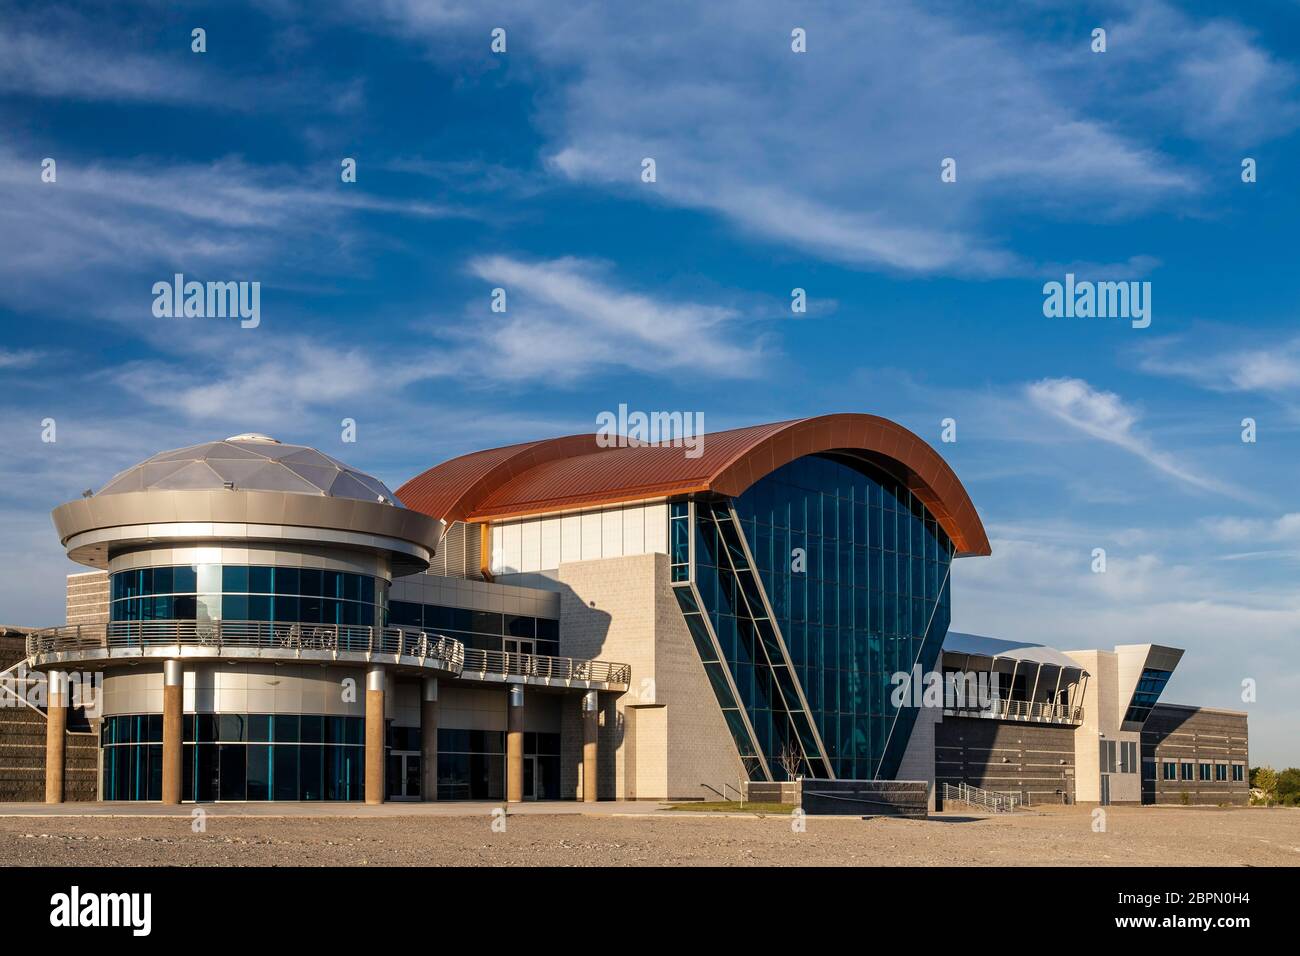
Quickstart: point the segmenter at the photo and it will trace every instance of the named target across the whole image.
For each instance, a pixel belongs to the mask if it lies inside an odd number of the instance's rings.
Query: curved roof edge
[[[843,413],[704,434],[698,457],[689,458],[680,447],[631,443],[622,447],[601,447],[592,433],[524,443],[472,453],[437,465],[403,484],[396,492],[407,507],[450,523],[590,507],[675,494],[710,491],[734,497],[777,468],[803,456],[836,451],[861,458],[894,475],[925,503],[955,544],[958,555],[990,555],[988,538],[972,501],[954,472],[936,451],[910,430],[879,416]]]

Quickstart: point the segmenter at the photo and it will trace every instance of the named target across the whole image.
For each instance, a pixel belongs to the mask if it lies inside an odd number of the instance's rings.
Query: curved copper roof
[[[468,454],[431,468],[402,485],[396,493],[407,507],[446,521],[477,521],[699,492],[737,496],[764,475],[797,458],[821,452],[843,452],[863,458],[897,477],[924,502],[954,542],[959,555],[989,555],[988,537],[969,497],[951,468],[926,442],[898,424],[873,415],[835,414],[705,434],[700,457],[688,458],[682,448],[663,444],[600,448],[593,433],[517,444]]]

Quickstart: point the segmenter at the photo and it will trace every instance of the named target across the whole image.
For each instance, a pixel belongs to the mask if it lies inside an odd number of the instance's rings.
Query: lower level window
[[[1240,764],[1234,764],[1231,769],[1233,782],[1244,782],[1244,765]]]
[[[185,715],[184,726],[182,799],[189,801],[333,800],[356,801],[364,798],[364,719],[360,717],[328,717],[313,715],[224,714],[220,715]],[[161,715],[108,716],[100,729],[103,752],[103,796],[105,800],[161,800],[162,766]]]
[[[1211,781],[1211,764],[1207,763],[1199,763],[1199,779],[1202,781]]]
[[[1162,779],[1171,781],[1177,779],[1177,765],[1173,762],[1165,762],[1162,766]]]

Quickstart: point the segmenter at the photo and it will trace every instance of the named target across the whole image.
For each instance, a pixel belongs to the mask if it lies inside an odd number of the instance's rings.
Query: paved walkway
[[[0,817],[151,817],[190,816],[196,807],[200,807],[211,816],[272,818],[281,817],[337,817],[486,816],[503,805],[500,801],[399,802],[371,806],[361,803],[335,802],[185,803],[179,806],[164,806],[158,803],[113,802],[48,804],[40,803],[0,803]],[[509,814],[582,815],[654,814],[666,809],[667,804],[650,801],[604,801],[591,804],[573,801],[529,801],[509,805]]]

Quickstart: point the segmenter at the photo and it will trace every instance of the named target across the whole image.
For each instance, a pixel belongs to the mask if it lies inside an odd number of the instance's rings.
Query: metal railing
[[[981,716],[994,719],[1004,719],[1079,724],[1083,722],[1083,708],[1079,706],[1072,706],[1046,701],[1028,701],[1005,699],[994,699],[988,708],[975,704],[965,705],[945,703],[944,709],[958,714]]]
[[[387,654],[442,662],[457,675],[541,680],[547,682],[587,682],[629,685],[631,665],[601,661],[466,648],[462,642],[451,637],[398,627],[376,628],[364,626],[253,621],[121,621],[60,627],[29,633],[26,638],[27,658],[52,653],[81,653],[99,650],[127,652],[174,646],[212,647],[213,651],[255,649],[304,652]]]
[[[958,802],[994,813],[1013,812],[1017,806],[1025,804],[1020,794],[992,791],[962,783],[956,786],[944,783],[944,800],[945,806],[950,802]]]
[[[171,621],[121,621],[54,628],[27,634],[26,647],[28,658],[47,653],[73,653],[97,650],[126,650],[186,646],[209,647],[219,652],[225,648],[372,654],[389,654],[442,661],[458,672],[464,660],[464,645],[453,638],[394,627],[380,629],[366,626],[255,621],[214,621],[175,620]]]
[[[561,681],[588,681],[627,685],[630,681],[630,665],[593,660],[467,648],[464,652],[463,672],[507,678],[514,677]]]

